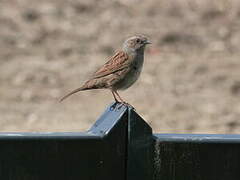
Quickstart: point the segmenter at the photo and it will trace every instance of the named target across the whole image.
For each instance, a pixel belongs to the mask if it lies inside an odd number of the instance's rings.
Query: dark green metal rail
[[[240,180],[240,135],[205,135],[183,134],[152,134],[152,130],[149,126],[134,110],[129,107],[118,105],[114,108],[110,105],[105,112],[93,126],[90,130],[85,133],[0,133],[0,180],[92,180],[96,179],[103,180],[186,180]]]

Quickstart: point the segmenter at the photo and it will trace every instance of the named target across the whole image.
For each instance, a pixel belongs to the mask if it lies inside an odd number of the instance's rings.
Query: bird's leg
[[[119,102],[117,98],[116,99],[115,91],[111,90],[111,92],[113,96],[116,103],[118,103]]]
[[[114,92],[120,100],[122,102],[120,103],[127,104],[120,96],[117,92],[118,91],[114,91]]]
[[[135,108],[131,105],[123,100],[120,96],[117,91],[114,91],[117,96],[121,101],[122,104],[125,105],[132,107],[135,111]],[[121,109],[121,106],[120,107]]]
[[[114,98],[115,102],[111,107],[111,110],[114,110],[119,102],[119,101],[116,96],[114,91],[112,89],[111,92]]]

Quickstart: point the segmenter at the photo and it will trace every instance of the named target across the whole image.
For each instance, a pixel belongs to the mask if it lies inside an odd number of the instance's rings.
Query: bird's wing
[[[126,53],[122,51],[118,51],[115,55],[111,57],[109,61],[104,64],[99,70],[94,73],[93,78],[98,78],[106,76],[113,73],[124,69],[127,68],[129,63],[128,59],[129,57]]]
[[[129,66],[128,55],[124,52],[122,51],[120,51],[110,58],[108,62],[103,65],[99,70],[95,72],[92,78],[88,81],[81,87],[77,89],[74,90],[60,99],[60,103],[62,101],[73,94],[74,94],[80,91],[90,89],[96,89],[96,83],[98,83],[98,79],[96,78],[100,78],[106,76],[110,74],[115,73],[119,75],[121,73],[127,73],[129,70]],[[104,87],[104,84],[101,84],[101,80],[100,82],[100,89],[103,85]],[[99,84],[97,84],[98,85],[99,87]]]

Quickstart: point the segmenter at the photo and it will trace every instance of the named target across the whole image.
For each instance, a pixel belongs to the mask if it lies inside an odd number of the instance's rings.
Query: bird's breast
[[[144,60],[143,56],[138,57],[137,55],[134,60],[131,65],[130,70],[123,79],[119,82],[117,86],[118,86],[117,89],[122,90],[129,88],[129,87],[135,83],[138,79],[140,75],[142,69],[143,63],[143,58]]]

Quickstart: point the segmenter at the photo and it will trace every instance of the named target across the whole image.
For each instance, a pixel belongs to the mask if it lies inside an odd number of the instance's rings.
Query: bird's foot
[[[119,109],[124,105],[129,107],[133,109],[134,110],[136,109],[130,104],[124,101],[119,103],[121,103],[121,106],[120,104]]]
[[[115,103],[111,105],[110,110],[113,111],[116,107],[119,102],[115,102]]]
[[[126,106],[132,108],[134,110],[136,109],[131,105],[128,103],[124,101],[123,102],[115,101],[115,103],[111,105],[110,110],[112,111],[116,109],[117,107],[117,111],[118,110],[122,108],[122,106]]]

